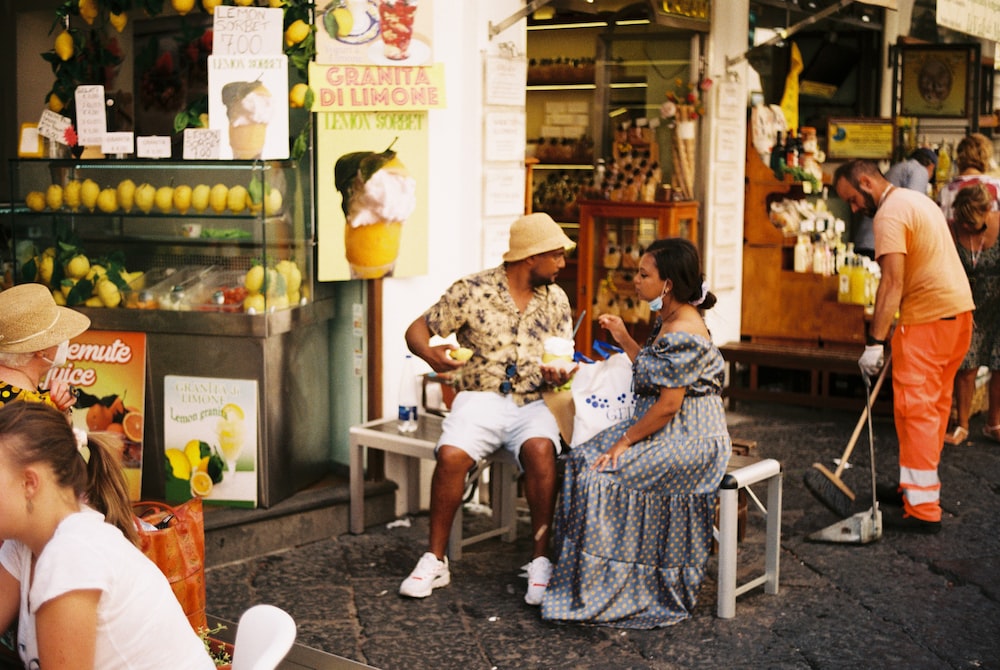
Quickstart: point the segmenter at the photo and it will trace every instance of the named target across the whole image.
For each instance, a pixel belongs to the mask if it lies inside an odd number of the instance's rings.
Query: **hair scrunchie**
[[[696,299],[688,303],[696,307],[701,305],[704,301],[709,291],[708,287],[707,282],[703,281],[701,288],[701,295]]]
[[[85,462],[85,463],[89,464],[90,455],[89,440],[87,432],[79,427],[74,426],[72,429],[76,442],[76,446],[79,453]]]

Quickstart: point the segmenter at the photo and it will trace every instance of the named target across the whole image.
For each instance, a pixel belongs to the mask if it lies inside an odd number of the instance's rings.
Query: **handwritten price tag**
[[[211,160],[220,159],[221,131],[217,129],[193,128],[184,129],[183,142],[183,159],[188,160]]]
[[[279,8],[243,7],[220,5],[215,8],[213,26],[213,56],[245,56],[278,55],[283,53],[283,10]]]
[[[172,154],[171,149],[171,141],[169,136],[141,136],[136,139],[136,153],[138,158],[170,158]]]
[[[107,119],[104,87],[100,85],[88,85],[84,86],[78,86],[75,92],[75,99],[77,114],[77,133],[80,145],[99,145],[103,142],[104,136],[107,131]]]
[[[41,116],[38,125],[38,134],[43,137],[66,144],[65,131],[71,125],[71,119],[60,115],[50,110],[44,110]]]
[[[109,132],[104,134],[104,139],[101,144],[102,152],[107,155],[133,154],[134,150],[134,133],[130,132]]]

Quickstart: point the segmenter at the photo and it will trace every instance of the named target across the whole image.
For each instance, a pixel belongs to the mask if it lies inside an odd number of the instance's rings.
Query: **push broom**
[[[869,396],[870,400],[866,405],[851,436],[835,471],[831,472],[828,468],[818,462],[805,472],[804,483],[817,499],[841,518],[850,517],[856,495],[841,478],[841,477],[866,422],[869,418],[871,400],[877,397],[885,379],[890,365],[890,359],[887,357]]]

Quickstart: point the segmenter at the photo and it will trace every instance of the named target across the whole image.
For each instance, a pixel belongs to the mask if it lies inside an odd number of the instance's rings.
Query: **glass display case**
[[[309,161],[199,161],[27,159],[10,161],[13,201],[9,217],[12,240],[9,262],[15,282],[37,281],[49,285],[56,299],[88,315],[92,330],[144,332],[147,352],[143,450],[142,497],[164,498],[164,377],[172,375],[258,381],[257,504],[267,508],[323,477],[329,468],[330,402],[330,330],[335,311],[330,286],[314,280],[316,238]]]
[[[577,253],[577,288],[575,306],[577,315],[584,309],[588,311],[577,332],[575,349],[591,355],[593,338],[597,335],[594,323],[601,314],[616,314],[622,317],[634,339],[642,344],[648,335],[650,322],[648,304],[636,298],[633,280],[643,250],[654,240],[669,237],[683,237],[699,245],[698,206],[697,201],[645,202],[585,201],[580,203],[580,226]]]
[[[312,257],[314,234],[297,164],[289,162],[178,162],[97,160],[17,160],[10,163],[14,204],[12,224],[15,281],[37,281],[47,284],[72,306],[262,313],[307,304],[314,296]],[[97,291],[103,274],[119,289],[120,296],[107,284]]]

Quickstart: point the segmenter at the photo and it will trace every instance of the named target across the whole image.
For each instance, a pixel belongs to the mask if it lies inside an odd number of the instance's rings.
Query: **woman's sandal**
[[[984,436],[996,442],[1000,442],[1000,425],[992,426],[984,426],[982,432]]]
[[[951,431],[944,436],[944,444],[955,445],[963,445],[967,439],[969,434],[968,429],[960,426],[955,426]],[[1000,435],[1000,426],[995,427]],[[993,439],[998,439],[1000,442],[1000,436]],[[986,429],[984,427],[984,434]]]

